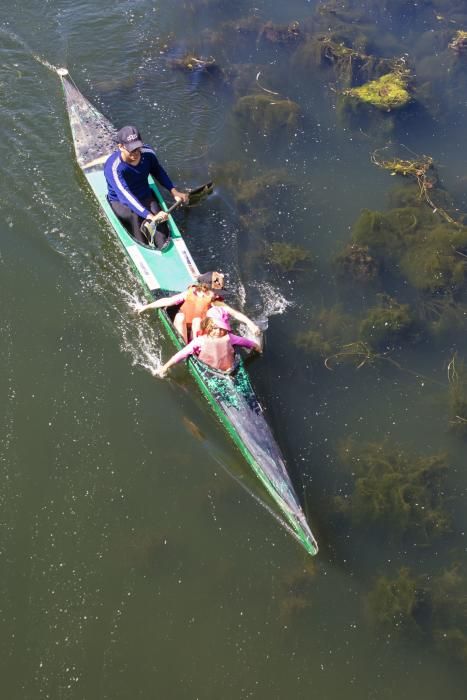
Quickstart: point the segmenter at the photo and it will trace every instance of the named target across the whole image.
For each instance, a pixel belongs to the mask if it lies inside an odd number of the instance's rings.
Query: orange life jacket
[[[206,292],[197,291],[196,287],[190,286],[187,291],[185,300],[179,310],[184,314],[186,323],[191,324],[194,318],[204,319],[214,297],[214,296],[211,292],[205,293]]]
[[[202,342],[201,348],[198,357],[204,363],[216,369],[226,371],[232,368],[234,364],[234,350],[228,334],[217,338],[207,335],[201,336]]]

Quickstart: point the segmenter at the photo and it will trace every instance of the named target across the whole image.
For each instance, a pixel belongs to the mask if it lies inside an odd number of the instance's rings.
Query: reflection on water
[[[0,10],[0,37],[4,148],[0,171],[5,224],[0,246],[3,325],[1,440],[2,680],[8,698],[104,698],[151,697],[198,698],[419,697],[464,697],[467,646],[465,542],[466,286],[465,106],[467,94],[463,32],[467,30],[466,4],[450,0],[417,3],[388,0],[305,2],[199,0],[79,3],[52,0],[40,6],[27,0],[19,9]],[[58,80],[34,60],[33,53],[54,65],[67,65],[80,88],[115,124],[137,123],[178,185],[197,186],[214,175],[216,191],[204,205],[176,216],[201,270],[221,267],[228,275],[227,301],[241,306],[267,330],[264,357],[249,368],[321,546],[314,564],[241,487],[255,482],[180,366],[169,383],[151,376],[171,350],[156,321],[134,314],[142,294],[73,162],[70,136]],[[402,79],[411,101],[387,112],[393,84],[377,81],[390,73]],[[375,108],[347,91],[370,82],[378,94]]]

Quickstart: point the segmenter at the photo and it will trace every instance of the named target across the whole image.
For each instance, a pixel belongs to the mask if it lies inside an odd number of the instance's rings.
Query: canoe
[[[106,198],[107,188],[103,170],[105,161],[116,146],[116,128],[79,91],[66,69],[57,69],[64,93],[77,162],[145,289],[146,293],[154,299],[184,290],[195,281],[199,272],[174,220],[169,216],[171,244],[162,252],[134,240],[116,217]],[[192,356],[187,362],[190,371],[202,392],[231,437],[280,510],[283,524],[311,555],[317,554],[318,547],[301,507],[289,475],[282,455],[265,418],[263,410],[252,387],[248,374],[240,357],[233,373],[228,374],[213,370]],[[159,309],[158,314],[177,351],[183,346],[183,341],[174,327],[170,309]],[[167,211],[167,207],[156,184],[153,180],[151,185],[162,209]]]

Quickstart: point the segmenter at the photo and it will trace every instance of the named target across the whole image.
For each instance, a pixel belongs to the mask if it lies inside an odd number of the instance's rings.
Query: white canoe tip
[[[68,75],[68,70],[65,68],[57,68],[57,73],[60,77],[64,77]]]

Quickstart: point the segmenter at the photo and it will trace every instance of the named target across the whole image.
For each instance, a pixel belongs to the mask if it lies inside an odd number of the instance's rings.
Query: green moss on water
[[[420,456],[407,454],[402,450],[384,443],[358,443],[349,439],[339,447],[339,455],[343,463],[352,473],[354,481],[354,488],[348,500],[347,512],[351,522],[356,526],[368,528],[379,528],[387,539],[397,539],[409,535],[420,544],[426,544],[450,530],[450,517],[446,509],[443,489],[448,467],[445,455]]]
[[[324,71],[332,70],[341,88],[350,88],[354,85],[368,82],[392,71],[398,64],[397,60],[368,55],[366,50],[368,43],[363,33],[352,31],[341,34],[312,35],[299,49],[294,58],[294,66],[307,73],[316,72],[317,67]]]
[[[412,100],[408,87],[408,73],[397,71],[384,75],[376,80],[370,81],[360,86],[346,90],[344,94],[360,102],[374,107],[380,110],[389,111],[400,109],[408,104]]]
[[[467,52],[467,31],[463,30],[457,30],[457,31],[452,39],[449,44],[449,48],[458,54]]]

